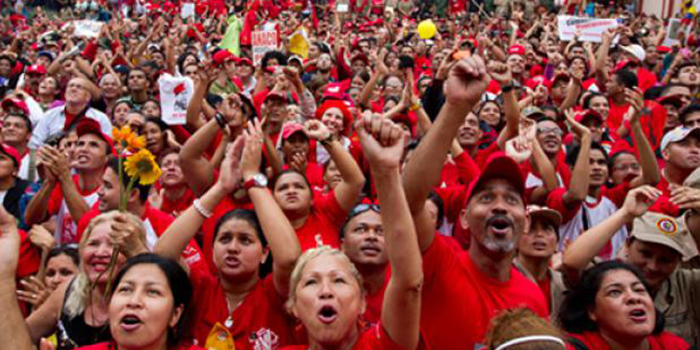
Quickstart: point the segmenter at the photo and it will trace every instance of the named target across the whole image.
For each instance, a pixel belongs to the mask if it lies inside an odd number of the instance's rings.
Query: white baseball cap
[[[687,128],[682,126],[678,126],[665,134],[661,142],[661,151],[665,150],[667,146],[671,143],[682,141],[692,133],[695,133],[700,138],[700,128]]]
[[[620,48],[630,54],[637,58],[639,61],[643,61],[646,55],[646,53],[643,47],[637,44],[634,44],[626,46],[621,46]]]

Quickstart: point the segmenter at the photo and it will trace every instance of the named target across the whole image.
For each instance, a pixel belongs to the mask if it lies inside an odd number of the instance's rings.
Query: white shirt
[[[30,149],[37,149],[45,144],[46,140],[50,138],[50,137],[63,131],[66,117],[65,116],[65,110],[66,106],[60,106],[47,111],[36,127],[33,131],[29,146]],[[101,112],[89,107],[85,114],[86,117],[96,120],[100,124],[101,130],[105,135],[110,135],[112,130],[112,124],[108,116]]]
[[[581,205],[581,207],[576,214],[571,220],[560,227],[560,232],[559,249],[563,252],[565,242],[568,240],[572,242],[582,234],[584,230],[583,220],[584,210],[587,215],[589,229],[598,224],[616,212],[618,208],[609,198],[602,196],[600,201],[596,202],[596,198],[588,197]],[[616,233],[611,240],[612,246],[612,252],[610,256],[602,257],[606,260],[614,259],[618,253],[623,247],[628,235],[626,226],[622,226]]]

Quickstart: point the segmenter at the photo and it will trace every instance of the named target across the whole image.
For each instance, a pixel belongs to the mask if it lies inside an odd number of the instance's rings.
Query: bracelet
[[[217,112],[214,117],[220,128],[222,128],[222,129],[226,127],[226,122],[222,114]]]
[[[513,87],[512,83],[501,88],[502,93],[506,93],[512,91],[514,89],[514,85]]]
[[[202,216],[207,219],[211,217],[213,214],[212,212],[204,208],[198,198],[193,201],[193,206],[197,211]]]
[[[410,107],[409,108],[410,111],[415,111],[421,108],[422,107],[422,103],[420,101]]]

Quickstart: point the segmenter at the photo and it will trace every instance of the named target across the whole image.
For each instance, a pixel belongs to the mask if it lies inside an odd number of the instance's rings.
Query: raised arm
[[[289,289],[289,281],[297,259],[301,253],[301,248],[295,231],[291,224],[267,187],[254,186],[248,190],[248,194],[253,204],[264,235],[267,240],[273,260],[273,280],[275,288],[280,296],[288,297]],[[259,123],[256,119],[254,122],[248,124],[247,141],[243,153],[241,163],[241,171],[244,182],[250,180],[256,175],[260,173],[261,157],[264,134]]]
[[[62,152],[52,146],[46,146],[43,150],[46,157],[50,159],[50,170],[58,179],[66,205],[70,213],[73,220],[77,223],[83,215],[89,211],[90,207],[80,193],[72,177],[66,155]]]
[[[658,163],[652,147],[649,141],[643,131],[640,120],[641,116],[641,112],[644,107],[644,102],[641,90],[635,87],[635,90],[626,89],[627,99],[634,111],[630,121],[630,125],[639,154],[639,158],[642,169],[642,175],[635,178],[629,183],[632,188],[646,184],[654,186],[661,180],[661,175]]]
[[[612,40],[615,33],[613,29],[608,29],[603,35],[601,44],[598,49],[594,69],[597,82],[602,86],[604,86],[608,79],[607,64],[609,51]]]
[[[478,101],[488,85],[489,79],[483,60],[477,55],[454,63],[445,82],[444,89],[446,100],[435,122],[421,142],[406,166],[403,176],[403,185],[411,211],[415,219],[423,210],[428,192],[439,182],[441,170],[452,142],[465,117]],[[421,225],[416,222],[418,229],[419,244],[422,251],[426,250],[432,243],[435,233],[434,228],[428,229],[429,225]]]
[[[190,241],[198,231],[206,218],[203,215],[193,204],[186,211],[179,216],[175,220],[158,240],[154,248],[154,252],[162,256],[177,260]],[[245,144],[245,137],[240,137],[227,151],[226,157],[222,163],[221,172],[218,180],[199,200],[199,206],[207,212],[211,213],[222,199],[233,191],[239,185],[241,177],[239,166],[242,151]]]
[[[400,181],[399,169],[403,150],[403,133],[401,128],[386,119],[382,119],[381,115],[376,114],[371,116],[367,115],[358,123],[357,129],[360,136],[364,154],[367,157],[376,186],[381,207],[381,215],[388,258],[392,268],[392,276],[385,292],[381,317],[381,324],[393,341],[405,349],[417,349],[420,340],[419,326],[420,322],[421,292],[423,278],[421,256],[416,237],[415,227],[411,215]]]
[[[591,133],[589,129],[574,120],[574,115],[572,111],[567,111],[566,116],[569,124],[572,130],[580,139],[580,148],[572,174],[568,189],[564,194],[562,199],[565,205],[571,208],[579,204],[584,201],[588,193],[588,189],[590,181],[590,149],[592,141]]]
[[[0,343],[2,343],[4,348],[16,350],[34,350],[34,345],[32,341],[27,327],[24,321],[20,310],[16,292],[16,273],[18,264],[20,247],[20,239],[15,220],[1,205],[0,207],[0,306],[3,311],[3,315],[0,319]]]
[[[622,207],[612,215],[583,233],[569,245],[563,255],[562,264],[568,282],[573,285],[578,281],[580,274],[592,260],[604,248],[607,243],[621,227],[637,217],[643,215],[661,194],[661,191],[651,186],[647,185],[631,190],[628,194]]]
[[[365,178],[360,168],[350,153],[342,146],[340,142],[331,136],[331,132],[323,123],[318,120],[309,120],[304,125],[304,129],[309,138],[316,139],[328,152],[331,158],[338,168],[341,175],[341,182],[335,187],[334,191],[336,199],[343,210],[348,211],[354,206],[357,201],[365,183]]]
[[[507,64],[500,62],[493,61],[488,65],[489,75],[498,82],[503,90],[504,104],[506,123],[497,140],[500,149],[504,149],[507,141],[519,135],[520,111],[515,93],[512,88],[512,75],[510,69]]]

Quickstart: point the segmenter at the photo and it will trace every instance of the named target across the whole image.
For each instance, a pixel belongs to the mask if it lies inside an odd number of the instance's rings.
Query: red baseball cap
[[[597,112],[593,110],[587,109],[580,113],[579,113],[575,116],[575,120],[580,123],[583,123],[584,120],[590,118],[594,118],[601,124],[604,122],[603,117]]]
[[[250,59],[246,57],[241,57],[243,58],[239,58],[236,63],[238,64],[247,65],[253,67],[253,63]]]
[[[11,158],[15,164],[16,167],[19,168],[21,163],[21,158],[18,151],[13,147],[6,144],[0,144],[0,152],[1,152],[5,154]]]
[[[6,98],[2,101],[1,105],[3,109],[7,109],[9,107],[16,107],[22,110],[24,114],[28,116],[30,113],[30,111],[26,102],[20,99],[16,98]]]
[[[274,92],[269,92],[265,97],[263,101],[263,103],[264,103],[273,98],[282,100],[287,103],[294,103],[298,105],[299,104],[299,100],[296,94],[292,92],[288,93]]]
[[[538,85],[543,85],[548,88],[550,88],[552,84],[552,81],[551,81],[544,76],[542,75],[537,75],[527,80],[525,85],[531,89],[535,89]]]
[[[100,124],[96,120],[89,118],[85,118],[78,122],[76,127],[76,131],[78,138],[82,137],[84,135],[88,134],[92,134],[97,136],[106,142],[109,146],[112,154],[116,154],[116,149],[115,151],[113,140],[102,132]]]
[[[229,61],[237,61],[237,59],[230,51],[223,49],[225,50],[220,50],[215,53],[212,58],[213,61],[216,66],[219,66]]]
[[[499,151],[493,154],[488,158],[487,163],[478,178],[470,183],[465,200],[465,207],[468,205],[471,198],[487,181],[494,179],[502,179],[508,181],[518,192],[525,204],[525,181],[520,166],[511,158]]]
[[[508,50],[508,55],[516,55],[525,56],[526,50],[523,46],[519,45],[512,45]]]
[[[282,133],[282,138],[283,140],[287,140],[290,136],[298,132],[300,132],[305,135],[303,126],[299,123],[293,122],[289,123],[287,123],[283,126]]]
[[[35,65],[37,64],[29,66],[25,72],[27,74],[38,74],[43,75],[47,73],[47,72],[46,68],[42,65]]]

